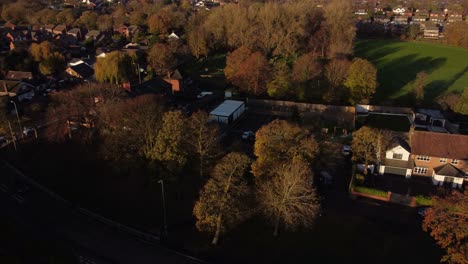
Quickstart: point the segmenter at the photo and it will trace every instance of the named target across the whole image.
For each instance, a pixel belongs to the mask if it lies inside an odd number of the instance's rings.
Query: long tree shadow
[[[374,64],[378,64],[388,55],[396,53],[401,49],[401,47],[391,46],[381,46],[381,42],[376,42],[373,40],[365,40],[363,41],[359,41],[356,45],[355,49],[354,49],[356,56],[365,58],[370,61]]]
[[[378,74],[379,87],[378,87],[374,101],[382,102],[396,96],[399,101],[407,97],[402,90],[406,85],[414,80],[418,72],[425,71],[430,73],[442,66],[446,62],[447,58],[438,58],[428,57],[418,58],[418,54],[410,54],[391,61],[383,67],[379,69]]]
[[[425,92],[425,102],[429,103],[433,99],[444,93],[447,89],[449,87],[450,87],[461,78],[468,72],[468,66],[466,66],[466,67],[457,73],[451,78],[448,80],[435,80],[428,84],[427,84]]]

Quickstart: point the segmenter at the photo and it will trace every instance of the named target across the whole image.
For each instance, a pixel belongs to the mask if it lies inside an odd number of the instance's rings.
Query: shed
[[[227,100],[224,101],[224,102],[217,107],[212,111],[210,112],[209,119],[210,120],[222,123],[229,124],[236,120],[237,119],[244,113],[245,109],[245,103],[241,101]]]

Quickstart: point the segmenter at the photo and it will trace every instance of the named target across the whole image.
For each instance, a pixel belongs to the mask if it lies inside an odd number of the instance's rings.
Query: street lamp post
[[[16,137],[13,132],[10,121],[8,121],[8,123],[11,135],[12,138],[15,151],[17,152]]]
[[[165,197],[164,186],[164,182],[162,179],[157,182],[161,184],[162,199],[163,209],[163,234],[166,235],[167,235],[167,221],[166,206]]]
[[[18,123],[20,129],[20,133],[21,135],[23,134],[23,130],[20,119],[18,109],[16,103],[14,101],[10,101],[10,104],[11,102],[14,106],[15,110]]]

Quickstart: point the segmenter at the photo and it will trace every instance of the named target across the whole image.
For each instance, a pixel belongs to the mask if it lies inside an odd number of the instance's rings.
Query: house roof
[[[86,79],[90,77],[94,74],[94,70],[90,66],[85,63],[82,63],[68,67],[72,70],[78,74],[84,79]]]
[[[158,77],[155,77],[150,80],[148,80],[144,82],[140,85],[138,84],[133,86],[132,89],[135,95],[138,95],[151,93],[162,94],[168,94],[171,90],[171,84],[162,79]]]
[[[224,102],[217,107],[212,111],[211,110],[210,115],[220,116],[227,117],[231,115],[234,112],[245,103],[241,101],[227,100],[225,100]]]
[[[182,80],[183,78],[179,70],[177,69],[170,75],[170,79],[175,80]]]
[[[441,111],[432,109],[418,109],[414,112],[417,113],[418,113],[426,115],[434,118],[441,119],[445,119],[445,118]],[[435,27],[434,30],[438,30],[438,28],[434,26]],[[428,27],[425,28],[428,29]]]
[[[400,137],[394,137],[391,141],[389,145],[389,149],[392,149],[398,146],[400,146],[406,150],[406,151],[411,152],[411,148],[407,141],[403,139]]]
[[[452,165],[453,164],[447,164],[434,168],[434,170],[435,174],[439,175],[457,177],[464,177],[466,176],[465,173],[460,170]]]
[[[464,135],[452,134],[437,133],[424,131],[414,131],[411,137],[411,142],[412,154],[419,155],[424,155],[434,157],[438,157],[455,159],[466,160],[468,159],[468,136]]]
[[[89,31],[86,35],[86,37],[93,37],[97,38],[101,33],[100,31],[96,30],[93,30]]]
[[[61,32],[65,30],[66,30],[66,26],[64,25],[58,25],[52,30],[56,31],[60,31]]]
[[[31,72],[15,71],[8,71],[5,77],[5,79],[10,80],[26,80],[34,78]]]
[[[81,30],[78,28],[73,28],[69,30],[68,33],[69,34],[76,34],[81,33]]]

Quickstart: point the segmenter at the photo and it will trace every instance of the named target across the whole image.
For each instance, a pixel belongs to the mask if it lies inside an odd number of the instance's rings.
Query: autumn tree
[[[88,31],[91,30],[97,29],[97,24],[98,16],[96,12],[90,11],[84,11],[78,20],[77,23],[82,26],[86,28]]]
[[[325,24],[326,22],[325,28],[327,29],[329,38],[329,58],[343,58],[353,53],[353,43],[356,33],[355,22],[354,22],[352,2],[347,0],[331,0],[324,8]]]
[[[173,51],[169,45],[161,43],[155,43],[151,48],[147,57],[148,63],[152,66],[156,73],[161,74],[165,74],[169,71],[176,66],[176,60],[175,55]]]
[[[207,113],[202,111],[200,111],[191,115],[188,121],[188,128],[190,132],[187,141],[187,145],[190,146],[192,152],[198,157],[199,163],[199,168],[200,176],[204,176],[204,169],[208,162],[209,162],[219,154],[220,150],[219,142],[220,138],[219,128],[217,124],[209,123],[208,120],[209,117]]]
[[[321,74],[321,64],[317,61],[312,53],[307,53],[297,58],[293,65],[292,76],[293,81],[297,83],[303,83],[312,80],[317,77]]]
[[[353,152],[353,156],[352,157],[353,161],[358,162],[364,162],[364,174],[367,175],[368,171],[368,165],[377,159],[378,144],[379,134],[377,130],[364,126],[352,133],[352,141],[351,148]]]
[[[271,172],[276,164],[287,163],[299,158],[312,163],[318,152],[318,145],[314,138],[305,130],[296,125],[283,120],[275,120],[257,130],[254,148],[254,153],[257,158],[252,166],[252,172],[257,177],[261,177],[271,175]]]
[[[74,13],[73,15],[73,10],[68,8],[61,11],[57,14],[56,19],[59,24],[64,24],[68,26],[72,25],[75,20]]]
[[[286,61],[282,60],[275,63],[273,67],[272,74],[271,78],[269,82],[267,82],[267,92],[269,96],[276,98],[283,98],[292,92],[291,71]]]
[[[169,172],[170,176],[174,176],[187,164],[189,150],[187,148],[185,139],[187,131],[187,119],[181,111],[170,111],[165,113],[164,114],[162,127],[158,133],[154,146],[145,150],[146,157],[151,161],[156,161],[161,163],[165,169]]]
[[[468,24],[463,21],[459,21],[459,22],[450,23],[444,30],[444,31],[448,44],[454,45],[462,47],[468,48]]]
[[[413,82],[411,86],[412,86],[412,93],[413,91],[415,97],[418,102],[422,101],[424,98],[425,91],[425,87],[427,82],[428,74],[424,71],[422,71],[417,73],[416,78]]]
[[[257,95],[263,94],[265,88],[265,84],[268,77],[269,67],[268,62],[263,54],[259,52],[253,52],[246,47],[240,47],[227,56],[226,67],[224,71],[227,79],[234,85],[238,87],[242,91]]]
[[[350,96],[349,100],[351,104],[362,103],[368,103],[371,98],[375,92],[378,85],[377,80],[377,68],[368,61],[364,59],[359,58],[355,58],[352,63],[349,69],[347,77],[344,84],[349,90]]]
[[[126,53],[118,51],[114,51],[109,53],[103,58],[98,58],[94,67],[95,73],[95,79],[100,82],[106,82],[118,84],[122,84],[123,82],[128,81],[135,77],[135,75],[133,63],[134,59]]]
[[[258,197],[261,209],[274,226],[273,236],[277,236],[279,231],[280,224],[282,223],[286,229],[294,229],[299,226],[310,227],[313,223],[319,212],[319,202],[311,181],[313,175],[309,164],[301,159],[296,159],[291,162],[274,164],[273,177],[267,181],[262,181],[258,187]]]
[[[98,104],[101,104],[99,108],[97,126],[101,138],[100,151],[104,159],[116,163],[119,169],[123,167],[122,165],[131,164],[145,157],[145,151],[154,147],[156,143],[158,132],[162,125],[163,108],[163,102],[161,98],[154,95],[149,94],[110,103],[108,98],[98,98]],[[99,101],[99,100],[107,101],[105,103]]]
[[[348,74],[348,70],[350,66],[350,62],[346,59],[332,59],[326,64],[324,71],[324,75],[329,84],[327,91],[324,93],[323,98],[326,102],[330,102],[335,101],[340,98],[342,93],[341,89],[344,82]]]
[[[207,182],[201,191],[200,196],[194,207],[193,213],[196,218],[196,226],[198,230],[214,233],[212,244],[217,245],[220,234],[226,231],[239,223],[247,217],[251,212],[248,200],[250,189],[245,178],[245,175],[249,167],[250,159],[244,154],[232,152],[228,154],[220,160],[213,170],[211,178]]]
[[[188,44],[190,48],[192,55],[196,57],[198,59],[201,57],[206,56],[208,55],[209,49],[208,44],[205,38],[205,34],[204,29],[200,27],[196,29],[189,32],[188,35]]]
[[[44,41],[38,44],[36,43],[31,44],[30,50],[31,54],[35,61],[39,63],[39,70],[42,74],[47,75],[51,75],[59,72],[64,69],[65,64],[65,60],[64,56],[60,53],[52,43],[48,41]]]
[[[457,191],[453,191],[452,194],[445,197],[432,197],[432,207],[428,209],[424,212],[424,217],[422,226],[424,231],[428,232],[447,253],[442,259],[441,261],[450,263],[463,264],[468,263],[468,190],[463,193]]]
[[[114,89],[111,87],[99,84],[93,84],[88,86],[78,86],[73,89],[52,94],[50,96],[51,101],[47,109],[46,118],[50,124],[46,129],[46,137],[51,141],[63,141],[72,134],[71,128],[68,122],[72,122],[79,126],[83,125],[89,128],[85,130],[84,138],[88,139],[93,135],[95,125],[98,121],[100,108],[107,104],[121,100],[124,92],[120,89]],[[100,100],[98,104],[96,100]]]

